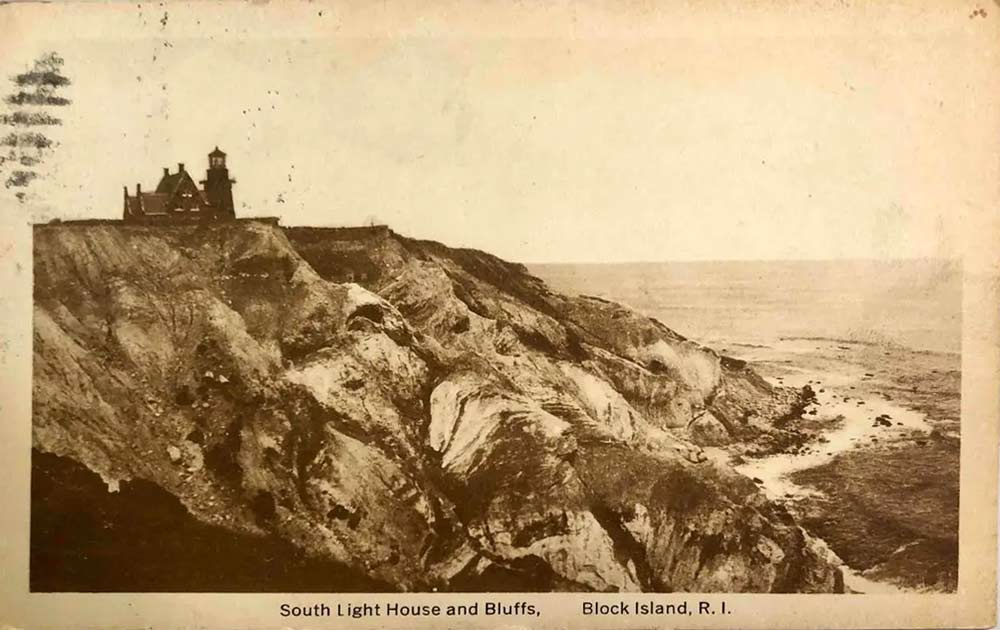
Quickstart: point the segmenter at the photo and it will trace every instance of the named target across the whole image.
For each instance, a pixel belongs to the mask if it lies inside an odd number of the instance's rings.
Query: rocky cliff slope
[[[403,238],[386,229],[311,229],[240,222],[208,226],[144,227],[113,225],[38,226],[35,231],[34,383],[32,587],[41,590],[350,590],[831,591],[841,589],[840,575],[784,510],[766,501],[752,481],[706,459],[698,445],[776,440],[801,407],[801,393],[773,388],[741,363],[686,340],[658,322],[602,299],[556,295],[523,268],[486,254]]]

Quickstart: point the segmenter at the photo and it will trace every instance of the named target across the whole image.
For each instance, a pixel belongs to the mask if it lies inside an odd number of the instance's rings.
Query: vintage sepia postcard
[[[255,2],[0,2],[0,361],[4,368],[0,441],[5,480],[0,523],[0,628],[967,628],[996,624],[998,426],[1000,396],[1000,6],[990,0],[613,2],[297,1]]]

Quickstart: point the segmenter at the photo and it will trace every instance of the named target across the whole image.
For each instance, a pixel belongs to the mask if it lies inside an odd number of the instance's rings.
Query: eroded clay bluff
[[[169,537],[177,527],[168,518],[143,522],[145,512],[177,514],[251,549],[291,548],[316,571],[342,572],[337,589],[828,592],[842,589],[840,573],[785,511],[765,500],[752,481],[705,459],[698,444],[770,439],[801,406],[800,393],[772,388],[744,365],[686,340],[659,323],[605,300],[557,295],[523,268],[484,253],[402,238],[387,229],[288,229],[249,220],[208,226],[47,225],[34,228],[34,468],[33,521],[59,530],[59,519],[91,519],[98,508],[112,530],[127,513],[129,536],[100,538],[107,547],[122,539]],[[296,590],[295,573],[270,554],[276,564],[248,589]],[[58,579],[45,579],[44,548],[32,551],[32,581],[59,590]],[[206,550],[204,559],[220,576],[209,588],[226,591],[226,557],[215,558]],[[178,571],[154,552],[142,556],[154,576]],[[72,504],[53,499],[86,487],[93,496]],[[101,477],[97,493],[80,478],[80,469]],[[52,532],[33,531],[33,546]],[[122,503],[113,510],[102,507],[107,498]],[[300,585],[316,589],[315,574]],[[171,509],[142,503],[175,502]],[[65,553],[63,563],[85,562]]]

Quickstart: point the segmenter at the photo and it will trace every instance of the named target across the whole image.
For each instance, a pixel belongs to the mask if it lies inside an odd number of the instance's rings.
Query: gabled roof
[[[179,171],[178,173],[168,174],[164,174],[156,188],[155,193],[173,193],[178,187],[184,178],[191,179],[190,175],[185,171]]]
[[[182,171],[172,174],[165,174],[161,179],[155,190],[155,194],[164,194],[172,197],[185,181],[190,182],[190,187],[198,194],[200,201],[204,204],[208,203],[203,190],[199,189],[190,174],[186,171]]]

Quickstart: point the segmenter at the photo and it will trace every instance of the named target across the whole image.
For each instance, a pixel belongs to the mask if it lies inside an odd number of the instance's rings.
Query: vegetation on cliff
[[[115,554],[114,545],[169,539],[174,526],[201,538],[231,535],[234,541],[257,540],[273,571],[247,570],[250,559],[228,547],[204,560],[223,567],[195,587],[223,591],[249,588],[224,569],[253,574],[258,590],[315,590],[320,576],[336,571],[343,579],[326,582],[331,589],[598,590],[807,592],[841,590],[840,575],[784,509],[767,501],[752,481],[704,457],[698,444],[776,438],[801,403],[799,392],[771,387],[746,366],[683,338],[661,324],[611,302],[555,294],[522,267],[480,252],[403,238],[386,229],[338,231],[243,222],[204,226],[38,226],[35,231],[34,409],[35,486],[32,585],[49,590],[116,590],[93,558]],[[54,578],[44,555],[63,518],[79,518],[52,500],[74,488],[90,498],[73,508],[118,527],[128,517],[130,536],[93,538],[106,547],[61,560],[77,567]],[[184,590],[174,580],[183,560],[166,553],[142,558],[162,570],[143,573],[144,587]],[[120,501],[94,491],[97,477]],[[137,519],[146,504],[160,520]]]

